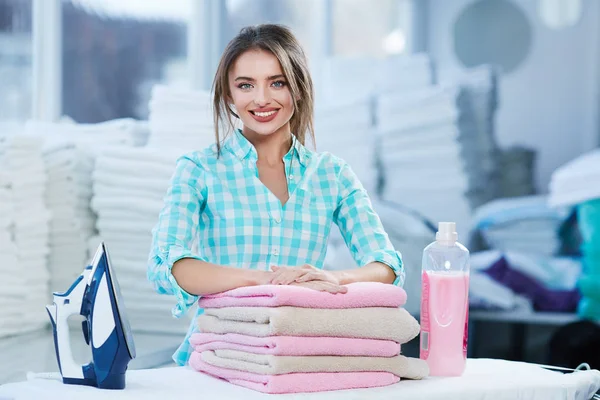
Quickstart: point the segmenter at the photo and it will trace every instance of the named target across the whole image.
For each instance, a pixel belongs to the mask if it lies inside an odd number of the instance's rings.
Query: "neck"
[[[288,124],[274,133],[267,135],[260,135],[244,128],[242,132],[247,139],[256,149],[258,160],[256,164],[268,166],[276,166],[282,163],[283,157],[290,149],[292,142],[292,136]]]

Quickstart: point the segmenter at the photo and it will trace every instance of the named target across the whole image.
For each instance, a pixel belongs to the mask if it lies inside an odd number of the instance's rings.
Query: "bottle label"
[[[466,310],[465,323],[463,339],[463,356],[466,360],[467,356],[468,338],[468,332],[469,312],[469,307],[468,302],[467,300]]]
[[[429,354],[430,333],[429,308],[429,295],[430,289],[429,278],[426,272],[424,270],[422,273],[422,285],[421,302],[420,325],[421,329],[420,340],[420,358],[427,361]]]

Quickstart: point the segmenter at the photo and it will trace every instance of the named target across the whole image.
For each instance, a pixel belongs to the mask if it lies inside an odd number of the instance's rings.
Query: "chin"
[[[264,136],[268,136],[273,134],[280,130],[284,126],[285,126],[287,122],[278,121],[276,120],[266,123],[260,123],[251,118],[251,120],[246,122],[242,121],[245,127],[251,131],[259,135]]]

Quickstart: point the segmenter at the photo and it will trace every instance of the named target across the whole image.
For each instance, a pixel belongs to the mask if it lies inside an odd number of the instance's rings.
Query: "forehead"
[[[250,77],[256,79],[265,79],[270,76],[283,74],[281,66],[277,58],[270,52],[259,49],[252,49],[241,54],[232,65],[229,75],[234,79],[239,76]]]

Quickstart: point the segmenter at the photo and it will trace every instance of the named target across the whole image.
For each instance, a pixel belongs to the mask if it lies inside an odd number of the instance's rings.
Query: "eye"
[[[286,84],[286,82],[281,80],[277,81],[274,81],[272,85],[277,88],[281,88],[285,86]]]
[[[241,90],[246,90],[251,88],[252,86],[251,84],[247,83],[242,83],[238,85],[238,88],[243,89]]]

